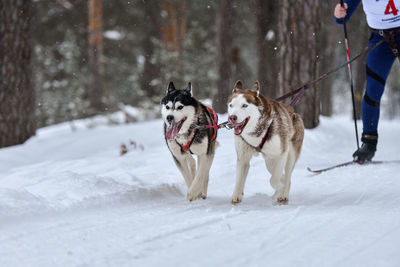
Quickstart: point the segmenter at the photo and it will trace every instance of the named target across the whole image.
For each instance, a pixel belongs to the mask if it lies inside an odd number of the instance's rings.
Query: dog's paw
[[[187,196],[187,200],[191,202],[197,199],[199,197],[197,197],[193,195],[188,193]]]
[[[230,201],[231,204],[234,205],[241,203],[243,197],[242,193],[241,195],[233,195]]]
[[[191,202],[192,201],[199,199],[199,198],[206,199],[206,195],[201,192],[196,191],[194,190],[190,190],[190,188],[187,194],[187,200]]]
[[[286,197],[278,197],[276,203],[278,205],[288,205],[288,203],[289,199]]]

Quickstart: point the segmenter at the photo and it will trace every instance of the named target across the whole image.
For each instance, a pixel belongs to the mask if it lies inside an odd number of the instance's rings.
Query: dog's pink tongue
[[[177,135],[179,131],[178,123],[174,122],[172,122],[169,126],[166,131],[166,137],[169,141],[170,140],[174,139]]]
[[[242,130],[241,128],[234,128],[234,133],[237,135],[241,134]]]
[[[232,122],[230,120],[230,124],[234,127],[234,134],[236,135],[240,135],[242,131],[242,125],[244,124],[240,123]]]

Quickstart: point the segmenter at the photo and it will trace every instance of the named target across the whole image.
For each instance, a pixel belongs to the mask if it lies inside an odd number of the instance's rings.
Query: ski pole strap
[[[302,86],[294,90],[290,91],[284,95],[275,99],[275,101],[281,101],[293,96],[297,95],[298,93],[307,89],[314,84],[326,78],[333,73],[337,72],[337,71],[351,63],[375,48],[381,44],[386,40],[383,39],[371,46],[367,47],[360,53],[351,59],[342,64],[335,68],[323,74],[317,78],[308,82]],[[297,99],[295,103],[297,103]]]

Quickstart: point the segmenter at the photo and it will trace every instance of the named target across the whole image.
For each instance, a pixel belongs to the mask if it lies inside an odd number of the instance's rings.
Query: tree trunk
[[[184,60],[184,55],[183,51],[184,45],[183,47],[185,37],[186,27],[186,15],[185,17],[186,4],[184,0],[182,0],[180,4],[177,7],[176,18],[178,27],[177,28],[177,35],[178,55],[178,73],[179,77],[183,77],[184,75],[184,66],[183,68]]]
[[[184,73],[184,69],[183,65],[184,61],[183,47],[183,43],[185,39],[186,27],[186,1],[164,1],[160,4],[163,11],[166,15],[162,28],[162,38],[164,42],[169,50],[177,53],[177,61],[175,65],[176,75],[175,80],[176,84],[182,84],[186,81],[183,80]]]
[[[161,19],[160,15],[161,11],[158,1],[151,1],[143,3],[143,7],[145,12],[145,17],[147,21],[151,21],[148,26],[148,31],[144,38],[142,42],[142,47],[145,61],[142,74],[140,78],[140,82],[141,88],[145,91],[147,96],[149,99],[156,98],[154,101],[155,103],[159,101],[158,97],[161,84],[154,82],[161,77],[160,72],[160,66],[152,60],[155,52],[155,48],[154,39],[159,40],[160,38]]]
[[[318,0],[306,0],[302,1],[292,0],[280,0],[279,33],[279,37],[281,53],[281,65],[280,69],[279,82],[281,93],[285,93],[302,85],[318,76],[317,65],[317,48],[315,35],[318,31],[318,14],[320,3]],[[296,111],[302,116],[306,128],[313,128],[319,125],[320,103],[319,91],[313,86],[304,91],[304,94],[296,106]]]
[[[390,119],[394,119],[399,116],[400,112],[400,105],[399,107],[400,99],[400,79],[397,78],[400,76],[400,66],[399,62],[398,62],[394,64],[386,84],[387,88],[385,92],[386,95],[391,96],[388,99],[387,103],[385,106],[387,109],[387,114]]]
[[[339,60],[335,57],[338,46],[338,40],[341,40],[341,35],[339,33],[338,25],[334,22],[333,15],[334,7],[338,0],[329,0],[327,1],[322,1],[319,14],[320,18],[321,28],[326,30],[321,30],[318,36],[319,41],[318,44],[318,67],[319,73],[325,73],[335,68],[338,64],[343,62],[343,60]],[[333,113],[333,103],[332,94],[334,82],[337,77],[337,73],[329,76],[317,84],[320,91],[321,105],[321,114],[325,116],[331,116]]]
[[[90,113],[103,112],[105,109],[105,102],[104,97],[105,95],[104,88],[105,90],[103,76],[104,72],[103,59],[103,40],[102,11],[102,0],[89,0],[88,4],[89,14],[89,68],[91,75],[91,79],[89,93]]]
[[[30,0],[21,0],[17,1],[5,0],[1,0],[0,3],[0,147],[16,145],[22,143],[35,134],[35,105],[34,92],[32,78],[32,67],[31,63],[32,57],[31,30],[31,16],[32,4]]]
[[[278,88],[276,87],[277,81],[277,73],[279,69],[276,50],[275,52],[277,28],[277,21],[278,1],[273,1],[257,0],[257,40],[257,49],[258,53],[257,58],[257,78],[260,82],[261,86],[261,93],[270,98],[274,98],[278,97]]]
[[[171,50],[175,52],[179,52],[182,48],[182,42],[184,39],[186,30],[185,15],[186,4],[185,1],[174,2],[166,1],[161,2],[161,8],[166,15],[165,16],[164,23],[162,27],[162,37],[163,41]],[[148,5],[148,3],[145,4]]]
[[[217,92],[213,98],[213,106],[218,113],[224,113],[227,111],[226,102],[233,88],[232,73],[232,51],[233,31],[234,13],[233,2],[230,0],[221,0],[217,19],[217,59],[216,57],[218,79],[217,80]]]

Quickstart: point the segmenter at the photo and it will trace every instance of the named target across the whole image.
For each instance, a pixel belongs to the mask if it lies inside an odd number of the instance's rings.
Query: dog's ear
[[[186,91],[191,97],[192,95],[192,89],[191,82],[189,82],[187,88],[185,89],[185,93]]]
[[[172,81],[171,81],[168,86],[166,93],[169,94],[176,90]]]
[[[236,82],[233,89],[232,93],[236,93],[238,90],[242,90],[243,89],[243,85],[241,80],[240,80],[236,81]]]
[[[260,89],[260,82],[257,80],[256,80],[253,86],[250,90],[256,93],[258,98],[259,95]]]

